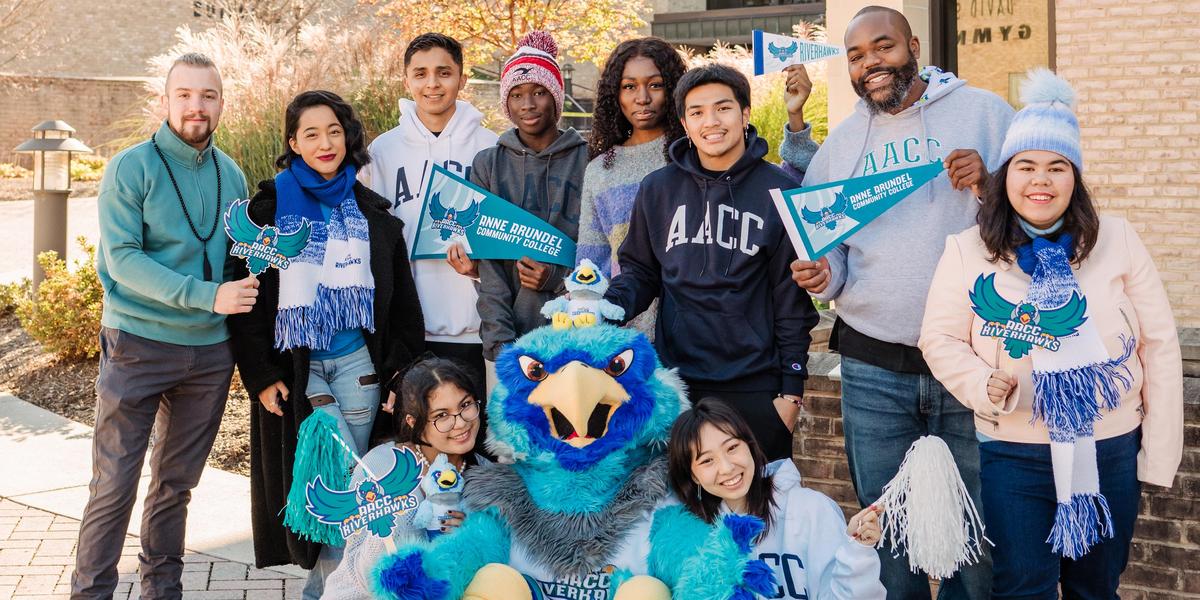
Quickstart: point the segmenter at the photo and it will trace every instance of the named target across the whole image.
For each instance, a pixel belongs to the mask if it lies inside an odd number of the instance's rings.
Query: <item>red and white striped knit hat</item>
[[[500,90],[501,106],[506,117],[512,119],[507,102],[507,98],[512,88],[525,83],[536,83],[547,89],[555,99],[557,112],[556,117],[562,115],[564,102],[564,81],[556,57],[558,53],[557,43],[549,33],[538,30],[527,33],[520,41],[518,50],[506,62],[501,73]]]

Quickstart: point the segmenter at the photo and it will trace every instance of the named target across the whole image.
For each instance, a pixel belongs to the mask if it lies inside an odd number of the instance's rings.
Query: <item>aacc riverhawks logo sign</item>
[[[1041,310],[1030,302],[1013,303],[1006,300],[996,290],[994,280],[995,274],[978,277],[969,296],[973,310],[984,322],[980,332],[981,336],[1001,338],[1010,357],[1018,359],[1029,353],[1034,345],[1056,352],[1060,346],[1059,338],[1073,335],[1086,320],[1086,299],[1074,292],[1064,305],[1055,309]]]

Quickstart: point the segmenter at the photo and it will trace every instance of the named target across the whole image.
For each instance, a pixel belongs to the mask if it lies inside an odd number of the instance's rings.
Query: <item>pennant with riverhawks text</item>
[[[433,165],[425,194],[419,226],[412,242],[411,259],[445,258],[450,245],[460,243],[470,258],[515,260],[526,257],[542,262],[573,267],[575,260],[575,241],[548,223],[498,196],[439,166]]]
[[[843,51],[841,47],[823,43],[811,42],[788,36],[770,33],[759,30],[753,30],[753,43],[754,75],[761,75],[780,71],[789,66],[819,61],[841,54]]]
[[[806,260],[818,259],[923,185],[934,179],[944,168],[943,161],[939,160],[928,165],[790,190],[771,189],[770,193],[799,258]]]

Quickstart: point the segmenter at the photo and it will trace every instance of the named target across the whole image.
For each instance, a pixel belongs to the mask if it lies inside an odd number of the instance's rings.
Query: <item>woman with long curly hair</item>
[[[634,200],[641,180],[651,172],[666,165],[669,161],[666,150],[671,142],[684,136],[682,124],[671,100],[676,84],[687,68],[677,51],[661,38],[646,37],[628,40],[620,44],[607,59],[599,81],[589,152],[590,161],[585,172],[582,191],[577,259],[590,259],[610,277],[619,272],[616,257],[618,248],[624,240]],[[651,308],[630,323],[649,335],[653,333],[655,306]]]

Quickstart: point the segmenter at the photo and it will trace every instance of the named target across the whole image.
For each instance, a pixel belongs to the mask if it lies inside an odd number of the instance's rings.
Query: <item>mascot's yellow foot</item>
[[[562,312],[555,312],[552,318],[552,325],[554,329],[559,330],[567,329],[571,327],[572,321],[568,313]]]
[[[497,563],[491,563],[486,565],[477,572],[465,591],[462,600],[532,600],[532,594],[526,581],[520,573],[509,566]],[[669,595],[663,597],[669,600]],[[620,589],[627,587],[628,583]]]
[[[621,585],[612,600],[671,600],[671,593],[665,584],[656,578],[644,575],[640,575],[632,578]]]
[[[576,315],[573,319],[573,323],[576,328],[583,328],[593,326],[598,322],[595,314],[586,312]]]

